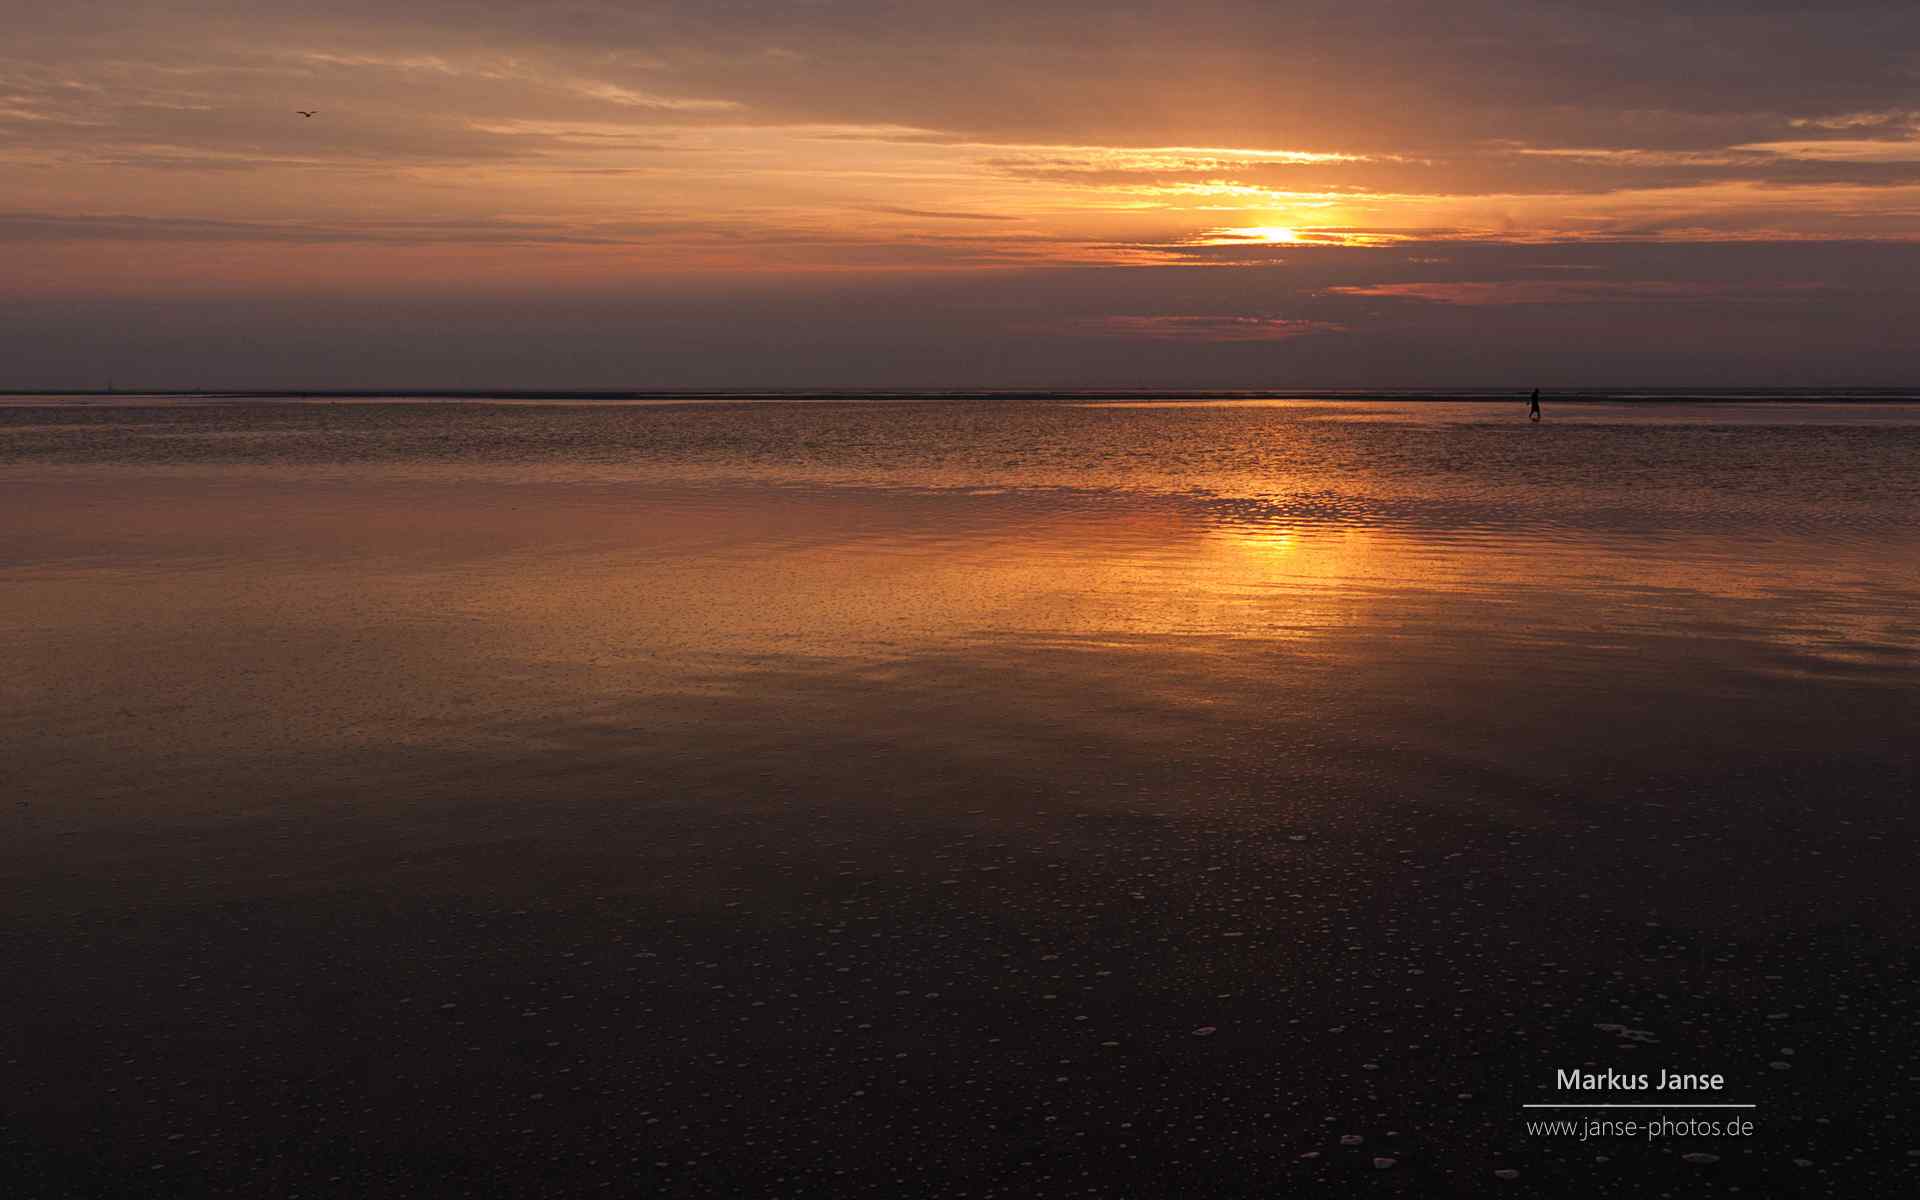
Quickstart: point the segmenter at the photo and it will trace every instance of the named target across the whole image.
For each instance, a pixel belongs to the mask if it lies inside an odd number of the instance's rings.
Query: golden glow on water
[[[240,747],[538,743],[591,737],[596,721],[652,738],[680,696],[773,688],[799,671],[858,678],[935,660],[1005,672],[1047,646],[1148,657],[1118,685],[1059,667],[1068,704],[1120,687],[1180,711],[1243,702],[1257,715],[1274,680],[1311,666],[1420,696],[1494,687],[1547,670],[1573,688],[1666,680],[1678,656],[1730,687],[1769,674],[1895,680],[1915,662],[1911,418],[1894,409],[1556,411],[1552,433],[1527,427],[1515,406],[1270,402],[1096,406],[994,403],[641,407],[291,406],[239,415],[215,406],[146,411],[120,428],[31,411],[7,435],[49,459],[0,468],[15,497],[4,570],[17,665],[0,684],[16,737],[60,729],[32,755],[96,763],[103,803],[139,790],[139,763],[223,763]],[[1759,490],[1740,466],[1763,443],[1784,469]],[[1846,454],[1850,487],[1827,487],[1835,453]],[[1820,437],[1778,436],[1791,422],[1817,423]]]
[[[1292,558],[1301,548],[1300,536],[1292,532],[1278,532],[1255,528],[1251,529],[1218,529],[1211,532],[1212,537],[1226,540],[1233,548],[1256,558],[1277,562]]]

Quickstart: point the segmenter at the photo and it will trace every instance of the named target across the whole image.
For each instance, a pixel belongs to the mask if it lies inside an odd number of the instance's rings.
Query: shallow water
[[[1677,699],[1708,663],[1748,676],[1910,683],[1920,639],[1920,406],[1562,405],[1538,428],[1510,405],[1264,402],[1151,404],[972,402],[617,407],[297,404],[6,410],[0,479],[11,518],[0,542],[15,667],[6,684],[15,744],[70,771],[143,774],[146,756],[222,759],[238,751],[386,742],[418,746],[482,731],[495,744],[697,690],[752,690],[760,670],[858,671],[940,655],[993,657],[1064,646],[1183,657],[1207,703],[1259,726],[1279,670],[1393,677],[1340,688],[1340,704],[1423,690],[1450,721],[1454,688],[1510,690],[1562,679],[1566,722],[1610,691],[1668,680]],[[95,793],[26,769],[58,810],[115,811]],[[1311,720],[1297,683],[1286,698]]]
[[[1871,1162],[1899,1127],[1865,1115],[1911,1066],[1911,818],[1920,671],[1920,405],[1552,404],[1536,427],[1519,404],[1308,401],[871,400],[660,404],[139,403],[0,406],[0,568],[10,833],[0,863],[27,951],[75,975],[73,944],[99,947],[90,970],[185,978],[178,941],[237,904],[290,930],[281,1007],[249,1019],[263,1088],[297,1075],[350,1111],[370,1094],[293,1050],[315,992],[448,994],[474,1010],[496,980],[521,1003],[553,959],[646,940],[657,998],[634,1000],[630,961],[570,984],[585,1009],[560,1040],[598,1039],[596,1076],[627,1114],[694,1108],[714,1127],[636,1153],[664,1187],[766,1187],[806,1144],[878,1146],[884,1159],[940,1175],[918,1117],[999,1105],[1015,1123],[1063,1116],[1081,1137],[1213,1117],[1243,1163],[1216,1191],[1342,1170],[1324,1124],[1392,1125],[1421,1187],[1466,1191],[1505,1161],[1563,1183],[1586,1177],[1519,1136],[1513,1108],[1559,1066],[1615,1052],[1591,1027],[1624,1009],[1664,1031],[1678,1070],[1729,1069],[1781,1122],[1742,1152],[1761,1173],[1798,1154],[1839,1162],[1828,1118],[1857,1103],[1845,1144]],[[1089,1166],[1068,1132],[1040,1129],[969,1158],[948,1184],[1062,1189]],[[456,1070],[448,1049],[429,1072],[474,1093],[471,1128],[523,1128],[511,1091],[555,1087],[557,1065],[520,1055]],[[53,969],[14,1023],[117,1054],[149,1044],[131,1015],[80,1022]],[[1825,1093],[1771,1067],[1775,1007],[1854,1084]],[[932,1074],[877,1110],[885,1075],[843,1056],[877,1024]],[[1183,1134],[1128,1145],[1168,1180],[1209,1161]],[[727,1073],[662,1030],[666,1011],[758,1065]],[[182,1170],[209,1170],[145,1148],[141,1100],[123,1099],[88,1118]],[[216,1035],[184,1015],[171,1027],[213,1089]],[[1364,1051],[1297,1045],[1300,1020],[1364,1032]],[[1120,1091],[1055,1107],[1053,1077],[1089,1071]],[[630,1079],[603,1029],[617,1009],[652,1075]],[[519,1047],[506,1009],[459,1045]],[[224,970],[260,951],[239,934],[203,950]],[[1497,1096],[1496,1111],[1433,1112],[1456,1091]],[[605,1140],[579,1109],[541,1136]],[[1150,1047],[1130,1067],[1094,1066],[1109,1044]],[[425,945],[464,946],[468,966],[426,966]],[[344,913],[364,932],[340,943],[312,926]],[[64,1138],[55,1101],[21,1110]],[[791,1022],[753,1008],[806,994]],[[201,1183],[260,1184],[233,1163]],[[1010,984],[1004,955],[1033,959]]]

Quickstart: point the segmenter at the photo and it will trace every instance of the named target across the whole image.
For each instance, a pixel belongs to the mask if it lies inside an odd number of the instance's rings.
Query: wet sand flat
[[[1728,1194],[1903,1195],[1920,1185],[1914,840],[1920,639],[1920,406],[1559,404],[1532,428],[1521,405],[1274,402],[1160,405],[978,400],[729,404],[59,404],[0,408],[3,777],[0,1158],[18,1195],[821,1195]],[[1559,1071],[1721,1072],[1751,1135],[1588,1138],[1528,1132]]]

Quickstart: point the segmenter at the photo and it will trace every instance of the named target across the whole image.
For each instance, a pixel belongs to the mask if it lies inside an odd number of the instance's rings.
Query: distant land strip
[[[909,401],[990,400],[1106,402],[1244,400],[1443,402],[1524,402],[1531,389],[1222,389],[1218,390],[1120,389],[680,389],[649,390],[549,389],[125,389],[0,388],[0,399],[182,399],[220,401],[352,400],[585,401],[688,401],[797,400],[806,401],[892,400]],[[1546,403],[1920,403],[1920,386],[1911,388],[1789,388],[1743,389],[1626,388],[1541,391]]]

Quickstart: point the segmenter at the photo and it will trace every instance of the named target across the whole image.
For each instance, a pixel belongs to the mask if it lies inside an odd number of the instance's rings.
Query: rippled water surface
[[[485,729],[490,737],[689,687],[747,687],[757,668],[869,669],[935,654],[1015,654],[1029,644],[1219,656],[1220,704],[1266,701],[1238,687],[1256,664],[1392,672],[1394,684],[1505,686],[1560,673],[1604,691],[1721,654],[1752,674],[1894,678],[1914,669],[1920,568],[1920,407],[1885,405],[1560,405],[1540,427],[1515,419],[1520,406],[1455,403],[1116,403],[953,401],[642,405],[205,404],[0,409],[0,480],[11,515],[1,542],[15,658],[9,709],[71,758],[74,734],[181,755],[291,733],[414,741]]]
[[[945,1028],[931,1071],[962,1110],[1105,1131],[1213,1113],[1261,1187],[1291,1179],[1334,1119],[1372,1129],[1388,1106],[1409,1145],[1478,1179],[1500,1159],[1507,1116],[1408,1113],[1399,1097],[1534,1090],[1540,1054],[1592,1058],[1591,1026],[1628,1005],[1683,1044],[1705,1012],[1654,1013],[1678,994],[1721,1007],[1675,1070],[1777,1059],[1764,1014],[1852,988],[1837,1023],[1797,1035],[1868,1072],[1859,1007],[1914,928],[1904,889],[1920,678],[1920,405],[1559,403],[1531,426],[1520,403],[1057,400],[652,402],[648,404],[20,402],[0,408],[0,556],[10,888],[70,955],[70,914],[241,904],[412,904],[395,946],[472,910],[546,914],[567,931],[495,930],[484,953],[540,957],[604,905],[631,903],[658,985],[784,1073],[752,1102],[694,1048],[639,1051],[652,1075],[615,1080],[632,1112],[688,1104],[777,1159],[854,1121],[872,1143],[937,1175],[920,1125],[840,1112],[886,1073],[848,1069],[817,1085],[785,1056],[846,1052],[852,1004],[885,1029]],[[1302,1017],[1379,1040],[1320,1064],[1319,1099],[1225,1100],[1239,1069],[1268,1073]],[[1040,1079],[1092,1070],[1123,1094],[1158,1079],[1163,1111],[1046,1099]],[[435,993],[417,955],[333,949],[341,968]],[[681,1127],[661,1178],[725,1191],[775,1177],[686,1174],[715,1150]],[[1240,1048],[1200,1080],[1181,1074],[1197,1026]],[[1537,1037],[1505,1072],[1470,1063],[1516,1022]],[[460,1079],[483,1109],[502,1070],[533,1089],[546,1067],[518,1060]],[[1821,1111],[1757,1065],[1749,1089],[1809,1123]],[[823,1008],[776,1031],[759,1007],[791,992]],[[118,951],[167,977],[183,960],[146,938]],[[761,964],[714,992],[698,972],[732,954]],[[1135,1043],[1166,1047],[1125,1069],[1085,1061]],[[1005,1183],[1021,1170],[989,1154],[957,1175]],[[458,1004],[484,1006],[475,968],[449,969]],[[1005,1037],[1009,1059],[990,1067],[961,1046]],[[1032,952],[1031,975],[1007,985],[1000,955]],[[281,1054],[290,1027],[265,1018],[253,1038]],[[1147,1154],[1171,1172],[1189,1147],[1175,1138]],[[281,965],[304,995],[320,958]],[[590,999],[635,968],[571,984]],[[1453,1034],[1407,1036],[1449,1010]]]

